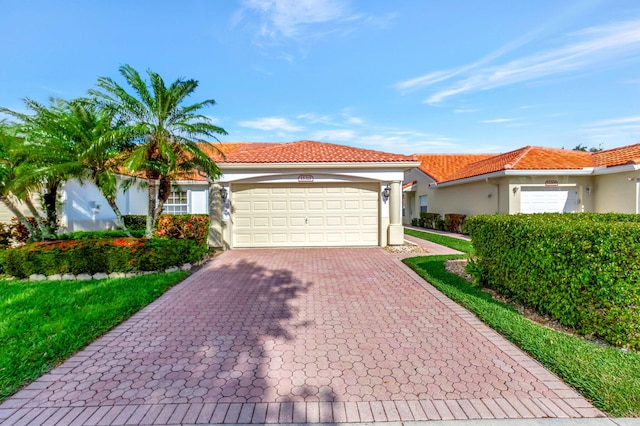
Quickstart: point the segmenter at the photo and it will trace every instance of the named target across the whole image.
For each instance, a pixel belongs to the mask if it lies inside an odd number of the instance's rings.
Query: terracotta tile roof
[[[531,146],[527,146],[516,150],[498,155],[493,156],[483,160],[469,164],[450,175],[442,181],[452,181],[481,175],[504,170],[578,170],[593,167],[593,161],[591,153],[579,151]]]
[[[437,182],[445,180],[448,177],[469,164],[476,162],[495,156],[495,154],[415,154],[416,159],[421,162],[419,169]]]
[[[245,163],[249,164],[272,163],[386,163],[415,161],[414,157],[405,155],[388,153],[334,144],[303,140],[298,142],[275,144],[265,144],[255,147],[246,147],[236,149],[226,154],[226,159],[219,162],[229,164],[240,164]]]
[[[640,144],[630,145],[592,153],[593,160],[596,167],[606,166],[609,167],[627,164],[640,164]]]
[[[411,187],[416,184],[417,184],[417,181],[411,181],[413,182],[409,182],[402,185],[402,188],[403,190]]]

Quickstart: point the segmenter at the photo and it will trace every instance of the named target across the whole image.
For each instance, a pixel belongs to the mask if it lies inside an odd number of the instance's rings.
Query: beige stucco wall
[[[499,182],[487,181],[481,181],[458,185],[432,188],[429,193],[430,211],[439,213],[443,216],[448,213],[471,215],[501,213],[501,204],[503,206],[504,190]]]
[[[624,213],[639,213],[638,208],[638,183],[637,179],[640,178],[640,172],[637,171],[599,175],[594,177],[593,196],[595,203],[594,211],[601,213],[611,212]]]
[[[430,195],[429,184],[433,182],[433,180],[416,168],[404,173],[404,179],[403,183],[406,184],[417,180],[417,184],[413,186],[418,190],[414,191],[404,192],[403,197],[404,213],[402,217],[402,223],[406,225],[411,225],[411,219],[419,217],[420,207],[419,200],[419,196],[424,195]],[[427,202],[431,203],[430,198]]]

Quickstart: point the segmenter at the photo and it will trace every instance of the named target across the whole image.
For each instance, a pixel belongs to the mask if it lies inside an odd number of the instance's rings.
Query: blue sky
[[[201,82],[192,101],[214,98],[218,104],[205,112],[230,133],[221,141],[292,141],[308,139],[399,153],[504,152],[527,145],[573,148],[578,144],[611,148],[640,142],[640,3],[636,0],[403,0],[180,0],[80,0],[36,1],[0,0],[0,106],[22,111],[24,96],[45,102],[51,95],[68,99],[85,95],[100,76],[119,77],[118,68],[126,63],[141,71],[152,68],[169,82],[179,77],[194,78]]]

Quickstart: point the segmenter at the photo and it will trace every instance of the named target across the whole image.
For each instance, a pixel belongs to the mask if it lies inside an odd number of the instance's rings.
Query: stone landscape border
[[[47,276],[42,274],[32,274],[28,277],[20,281],[56,281],[75,280],[79,281],[96,280],[111,278],[127,278],[158,273],[169,273],[177,271],[189,271],[193,268],[201,265],[207,262],[210,258],[206,258],[194,264],[187,263],[177,266],[170,267],[163,270],[149,271],[112,272],[108,274],[103,272],[92,274],[87,273],[75,274],[65,273],[67,274],[56,274]],[[17,278],[9,276],[4,279],[6,280],[14,280]]]

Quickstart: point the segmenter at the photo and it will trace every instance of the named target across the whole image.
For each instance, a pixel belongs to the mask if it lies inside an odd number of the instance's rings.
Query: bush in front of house
[[[207,242],[210,220],[207,215],[162,215],[159,219],[157,229],[155,233],[157,236],[181,239],[193,239],[202,244]]]
[[[90,231],[74,231],[67,233],[63,234],[59,234],[57,237],[58,240],[70,240],[93,239],[123,238],[126,237],[125,232],[119,229],[112,230]],[[145,229],[141,230],[136,230],[130,231],[133,237],[142,238],[145,233]]]
[[[462,214],[447,213],[444,217],[444,230],[449,232],[460,233],[460,234],[464,233],[464,224],[467,216]]]
[[[420,212],[420,222],[419,226],[429,229],[437,229],[438,221],[443,219],[439,213],[424,212]]]
[[[592,335],[615,345],[640,350],[640,239],[640,218],[636,215],[608,214],[536,214],[532,215],[481,215],[468,218],[465,226],[471,235],[476,255],[473,265],[473,273],[480,283],[557,320],[561,323],[574,328],[583,335]]]
[[[146,231],[146,215],[123,215],[122,217],[125,225],[129,231],[134,231],[139,230]]]
[[[200,243],[194,239],[180,239],[158,238],[151,239],[137,238],[113,238],[109,239],[95,239],[63,240],[33,243],[18,247],[7,249],[0,260],[4,273],[24,279],[32,274],[52,275],[69,273],[74,274],[86,273],[90,274],[99,273],[164,270],[169,267],[187,263],[194,263],[203,258],[208,249],[206,244]]]

